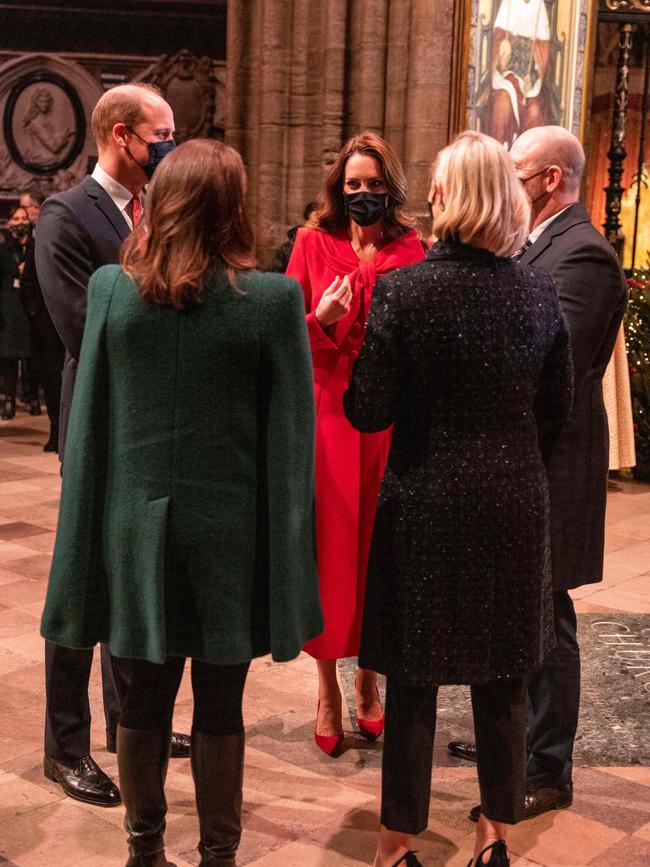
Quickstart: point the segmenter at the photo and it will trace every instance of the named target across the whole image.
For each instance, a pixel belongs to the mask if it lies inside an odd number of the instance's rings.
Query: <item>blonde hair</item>
[[[441,240],[455,240],[465,244],[486,249],[500,256],[509,256],[520,248],[528,233],[530,218],[530,203],[516,174],[513,161],[504,147],[494,139],[480,132],[466,131],[457,136],[452,143],[439,153],[433,167],[434,183],[442,189],[442,208],[434,215],[433,234]]]
[[[135,128],[145,119],[144,108],[145,98],[154,96],[162,99],[162,92],[154,85],[142,82],[137,82],[115,87],[106,92],[98,101],[91,116],[91,129],[96,142],[101,145],[105,145],[109,140],[114,124],[123,123],[130,128]]]

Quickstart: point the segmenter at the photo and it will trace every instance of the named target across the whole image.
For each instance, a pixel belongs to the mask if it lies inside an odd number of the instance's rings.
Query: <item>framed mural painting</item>
[[[464,126],[487,133],[509,148],[523,130],[539,125],[554,124],[566,127],[584,141],[585,117],[588,101],[586,73],[590,66],[596,19],[595,0],[468,0],[463,14],[465,35],[463,48],[466,59],[467,75],[464,94],[458,99],[459,115],[464,115]]]

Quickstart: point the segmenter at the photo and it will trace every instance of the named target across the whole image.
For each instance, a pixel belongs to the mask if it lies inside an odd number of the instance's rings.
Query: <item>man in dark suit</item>
[[[92,273],[102,265],[117,262],[121,245],[141,215],[141,193],[159,160],[173,147],[174,120],[172,110],[155,87],[140,84],[115,87],[103,95],[93,111],[91,123],[99,154],[94,172],[71,190],[51,196],[42,207],[36,241],[36,268],[52,320],[66,350],[62,381],[59,456],[64,462],[65,439],[85,321],[87,284]],[[88,686],[93,650],[79,651],[46,642],[46,679],[45,776],[59,783],[69,797],[107,807],[121,803],[118,789],[90,756],[90,716]],[[115,752],[115,735],[121,703],[129,677],[128,661],[115,659],[104,645],[101,651],[104,708],[108,751]],[[172,741],[172,756],[189,756],[189,736],[174,734]]]
[[[578,723],[580,688],[580,658],[575,610],[568,590],[602,580],[609,445],[609,432],[602,391],[602,378],[609,362],[627,303],[627,286],[621,266],[609,242],[594,228],[583,205],[578,202],[585,157],[579,140],[562,127],[548,126],[529,129],[516,140],[510,152],[532,205],[531,230],[520,256],[520,262],[548,271],[556,282],[562,308],[569,324],[574,365],[574,402],[572,412],[547,466],[549,488],[551,551],[554,591],[556,648],[529,684],[529,704],[526,818],[572,805],[572,753]],[[450,753],[466,758],[475,758],[475,745],[450,742]],[[480,808],[474,808],[469,816],[477,821]]]

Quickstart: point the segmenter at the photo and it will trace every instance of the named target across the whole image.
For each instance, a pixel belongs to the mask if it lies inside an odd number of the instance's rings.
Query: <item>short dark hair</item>
[[[311,201],[304,207],[303,217],[306,222],[312,213],[318,210],[318,203],[315,201]]]

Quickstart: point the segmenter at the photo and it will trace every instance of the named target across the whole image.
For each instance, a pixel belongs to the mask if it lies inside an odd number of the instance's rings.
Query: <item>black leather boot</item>
[[[232,735],[209,735],[193,730],[191,745],[191,763],[195,786],[200,829],[200,842],[199,847],[201,867],[235,867],[235,858],[241,835],[242,794],[245,732]]]
[[[126,809],[125,827],[129,835],[128,842],[130,856],[125,867],[172,867],[165,857],[164,844],[165,817],[167,810],[164,788],[170,749],[170,733],[157,730],[138,731],[117,726],[117,754],[122,800]]]

